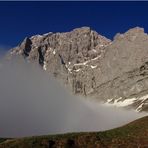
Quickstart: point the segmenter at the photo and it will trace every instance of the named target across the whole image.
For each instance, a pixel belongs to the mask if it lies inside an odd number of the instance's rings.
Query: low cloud
[[[0,45],[0,58],[2,58],[11,47],[9,46],[4,45]]]
[[[46,73],[39,67],[30,63],[23,61],[18,58],[7,62],[3,62],[0,71],[0,137],[15,137],[37,135],[42,135],[60,133],[70,132],[89,131],[97,131],[109,129],[122,125],[128,122],[138,118],[144,116],[144,114],[137,113],[133,111],[127,111],[116,108],[110,107],[106,107],[95,102],[89,101],[88,99],[74,96],[58,82],[52,78],[49,74]]]

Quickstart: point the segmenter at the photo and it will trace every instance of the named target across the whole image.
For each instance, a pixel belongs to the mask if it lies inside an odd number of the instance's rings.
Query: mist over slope
[[[2,57],[3,59],[6,54],[7,49],[2,46],[0,46],[0,60],[2,60]]]
[[[0,148],[5,148],[7,147],[12,148],[16,147],[27,148],[37,147],[38,148],[48,147],[53,148],[57,147],[66,148],[64,147],[72,148],[74,147],[79,148],[86,147],[91,148],[89,147],[98,148],[107,148],[114,147],[118,148],[122,147],[124,148],[128,147],[133,148],[139,148],[137,147],[144,148],[142,147],[147,148],[148,146],[148,139],[147,141],[148,133],[148,115],[144,117],[136,120],[128,124],[124,125],[124,126],[109,130],[100,132],[92,132],[72,133],[64,134],[37,136],[30,137],[24,138],[4,139],[0,139]]]
[[[90,102],[88,99],[72,95],[69,90],[65,89],[60,83],[53,79],[53,77],[46,73],[37,65],[33,63],[32,64],[20,58],[16,58],[9,61],[3,61],[0,70],[0,122],[0,137],[16,137],[23,136],[40,135],[60,133],[70,132],[89,131],[95,131],[104,130],[119,126],[124,124],[137,118],[146,115],[143,113],[137,113],[134,111],[127,111],[101,105],[95,102]]]

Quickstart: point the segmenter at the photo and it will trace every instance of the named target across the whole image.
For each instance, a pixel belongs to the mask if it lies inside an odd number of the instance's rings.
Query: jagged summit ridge
[[[68,52],[69,54],[68,56],[64,55],[63,56],[64,61],[67,63],[67,61],[70,62],[75,59],[74,63],[79,63],[79,61],[82,62],[90,58],[88,57],[91,56],[96,56],[96,53],[100,52],[99,49],[103,47],[108,45],[109,42],[110,44],[110,40],[98,34],[97,32],[93,31],[88,27],[81,27],[83,28],[78,28],[73,30],[73,31],[65,33],[50,33],[42,35],[37,35],[33,36],[30,38],[25,39],[20,46],[13,49],[12,50],[12,54],[14,51],[16,55],[18,52],[22,53],[25,51],[21,50],[24,48],[24,44],[30,44],[31,48],[29,57],[27,57],[31,59],[36,55],[32,55],[32,51],[34,52],[37,50],[34,48],[38,48],[43,47],[44,49],[44,54],[46,54],[51,51],[54,53],[62,52],[61,55],[64,52]],[[74,59],[73,56],[76,56]]]
[[[128,107],[132,107],[139,111],[143,111],[147,110],[148,102],[147,96],[148,92],[147,68],[148,56],[148,35],[145,33],[143,28],[137,27],[133,28],[122,34],[117,34],[113,41],[110,40],[105,37],[100,35],[95,31],[88,27],[81,27],[73,30],[69,32],[61,33],[52,33],[52,32],[41,35],[36,35],[29,38],[25,38],[23,42],[19,45],[11,50],[9,56],[20,55],[29,60],[37,63],[47,72],[62,80],[75,94],[79,94],[93,97],[97,100],[120,106]],[[120,105],[123,103],[125,105]]]
[[[133,40],[134,41],[135,40],[137,36],[144,34],[147,35],[144,31],[144,28],[138,27],[134,27],[136,28],[129,29],[127,32],[123,33],[118,33],[114,36],[114,40],[119,40],[123,38],[127,38],[132,41]]]

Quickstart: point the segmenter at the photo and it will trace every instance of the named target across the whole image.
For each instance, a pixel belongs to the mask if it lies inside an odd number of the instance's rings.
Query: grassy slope
[[[5,141],[0,144],[0,148],[47,148],[51,147],[62,148],[73,148],[71,147],[80,148],[118,148],[116,147],[125,148],[148,148],[148,116],[147,116],[130,123],[122,127],[102,132],[93,132],[79,133],[75,133],[56,135],[42,136],[34,137],[22,138],[18,139],[8,140]]]

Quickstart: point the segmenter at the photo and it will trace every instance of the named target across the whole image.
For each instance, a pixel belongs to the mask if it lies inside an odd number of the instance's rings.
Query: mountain
[[[138,112],[143,111],[148,111],[148,35],[145,33],[143,28],[137,27],[133,28],[129,30],[123,34],[117,33],[112,41],[92,30],[88,27],[84,27],[75,29],[70,32],[62,33],[49,33],[41,35],[37,35],[30,37],[25,38],[23,42],[16,47],[10,50],[8,54],[7,53],[7,58],[11,59],[11,57],[18,55],[23,57],[28,61],[38,63],[42,68],[44,70],[51,75],[54,75],[57,79],[62,80],[66,87],[70,88],[73,93],[79,95],[83,95],[102,102],[108,105],[113,105],[118,107],[133,108]]]
[[[14,148],[20,147],[23,148],[30,148],[34,147],[39,148],[45,147],[43,148],[59,148],[57,147],[64,148],[83,148],[81,147],[88,148],[122,148],[120,147],[126,148],[124,147],[133,148],[147,148],[148,146],[148,116],[142,118],[132,122],[124,126],[114,129],[102,132],[73,133],[69,134],[53,135],[46,136],[30,137],[15,139],[7,139],[3,140],[0,144],[0,148],[7,148],[5,147]]]

